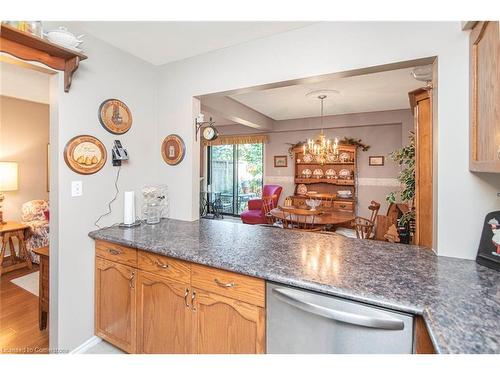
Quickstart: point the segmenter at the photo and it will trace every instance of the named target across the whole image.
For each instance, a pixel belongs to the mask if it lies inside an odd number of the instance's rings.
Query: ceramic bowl
[[[61,46],[74,49],[78,47],[84,41],[80,40],[84,35],[76,36],[72,33],[68,31],[66,27],[61,26],[57,29],[48,31],[44,34],[45,36],[50,42],[61,45]]]

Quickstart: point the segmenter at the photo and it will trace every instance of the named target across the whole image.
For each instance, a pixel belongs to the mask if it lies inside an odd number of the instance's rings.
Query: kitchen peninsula
[[[431,338],[424,353],[433,350],[439,353],[500,353],[500,273],[470,261],[436,256],[426,248],[347,238],[333,234],[291,232],[286,237],[273,228],[209,220],[193,221],[164,220],[159,224],[126,229],[114,226],[89,233],[96,242],[96,334],[130,353],[166,351],[190,353],[211,352],[266,352],[266,302],[266,284],[276,283],[326,295],[365,306],[372,306],[414,316],[413,352],[420,352],[421,335]],[[214,348],[209,337],[227,333],[226,347]],[[162,337],[163,342],[145,342],[161,329],[174,333],[171,338]],[[251,342],[239,343],[237,333],[242,331]],[[231,317],[231,308],[245,319],[238,320]],[[220,325],[224,317],[230,320],[231,328]],[[154,285],[168,284],[169,288],[155,290]],[[124,337],[116,340],[120,327],[124,328]],[[161,298],[168,298],[173,302],[161,304]],[[198,313],[197,319],[192,318],[193,313]],[[101,314],[103,308],[109,312]]]

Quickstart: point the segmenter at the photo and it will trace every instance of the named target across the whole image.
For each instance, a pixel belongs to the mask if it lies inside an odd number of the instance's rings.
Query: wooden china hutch
[[[346,145],[338,145],[338,156],[331,155],[324,163],[320,163],[315,157],[309,154],[304,155],[302,146],[293,148],[295,167],[295,173],[294,177],[295,187],[294,195],[290,197],[293,206],[302,207],[306,206],[306,200],[317,194],[329,196],[333,203],[333,207],[335,211],[339,211],[356,213],[357,161],[357,150],[356,146]],[[339,196],[338,191],[351,191],[351,197],[343,197]]]

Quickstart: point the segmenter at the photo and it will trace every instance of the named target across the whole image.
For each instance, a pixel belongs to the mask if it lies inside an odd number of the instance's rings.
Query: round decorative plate
[[[297,194],[301,195],[305,195],[307,192],[307,186],[304,184],[299,184],[297,187]]]
[[[310,154],[305,154],[303,158],[303,162],[306,163],[310,163],[314,160],[312,155]]]
[[[341,171],[340,169],[338,176],[343,179],[350,179],[351,175],[351,174],[350,170],[346,169],[342,169]]]
[[[312,173],[310,169],[305,169],[302,171],[302,175],[306,178],[307,178],[311,177]]]
[[[336,171],[333,169],[328,169],[325,171],[325,175],[330,178],[334,178],[332,177],[336,176]]]
[[[324,174],[323,170],[318,168],[313,171],[313,176],[318,177],[318,178],[323,176]]]
[[[179,164],[183,160],[186,151],[184,142],[179,136],[175,134],[171,134],[166,137],[163,142],[161,148],[162,157],[166,163],[173,166]]]
[[[337,159],[337,158],[334,154],[328,153],[326,157],[327,162],[332,163],[336,161]]]
[[[342,163],[343,162],[349,162],[350,160],[350,154],[346,152],[344,152],[339,155],[339,158]]]
[[[131,128],[132,124],[132,116],[131,112],[125,103],[117,99],[109,99],[100,104],[98,115],[101,124],[105,129],[111,133],[116,134],[124,134]]]
[[[105,164],[107,157],[107,153],[106,149],[101,141],[94,137],[89,135],[80,135],[82,136],[77,136],[68,141],[64,150],[64,158],[66,163],[70,169],[77,173],[86,175],[98,172]]]

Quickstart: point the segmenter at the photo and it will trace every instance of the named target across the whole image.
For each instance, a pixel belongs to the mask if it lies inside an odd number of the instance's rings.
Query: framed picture
[[[175,134],[171,134],[165,138],[162,144],[161,149],[162,156],[165,162],[170,165],[176,165],[180,163],[183,159],[186,151],[184,142],[179,136]]]
[[[384,166],[385,157],[383,156],[369,156],[369,165],[372,166]]]
[[[106,149],[101,141],[94,137],[89,135],[80,135],[69,140],[64,150],[64,158],[66,163],[70,169],[77,173],[87,175],[98,172],[105,164],[107,157],[107,153]]]
[[[274,156],[274,167],[287,167],[287,155],[280,155],[278,156]]]

